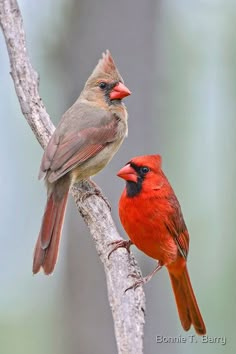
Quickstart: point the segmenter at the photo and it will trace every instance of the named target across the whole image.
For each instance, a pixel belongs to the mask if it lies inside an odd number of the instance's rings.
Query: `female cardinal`
[[[37,273],[42,266],[45,274],[51,274],[56,263],[61,233],[70,185],[77,181],[88,178],[96,174],[107,165],[119,148],[127,134],[127,111],[121,100],[132,93],[124,84],[110,53],[107,50],[98,63],[93,72],[85,84],[84,88],[76,102],[72,106],[63,116],[59,124],[51,138],[43,156],[40,169],[39,178],[45,177],[47,189],[47,202],[37,242],[35,247],[33,265],[33,274]]]
[[[187,257],[189,246],[189,236],[187,228],[185,224],[179,203],[171,186],[161,169],[161,157],[157,155],[135,157],[129,162],[118,172],[118,176],[122,178],[126,181],[126,187],[123,192],[119,202],[119,213],[121,222],[131,241],[115,241],[116,246],[112,251],[120,247],[124,247],[129,248],[132,243],[136,245],[143,252],[154,259],[158,260],[158,265],[152,273],[142,280],[135,283],[131,288],[135,288],[141,283],[147,282],[162,266],[166,266],[170,277],[181,322],[183,327],[187,332],[192,324],[199,335],[204,335],[206,330],[191,284],[187,268]]]

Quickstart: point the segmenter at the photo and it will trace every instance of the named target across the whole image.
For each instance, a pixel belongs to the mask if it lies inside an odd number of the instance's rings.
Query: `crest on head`
[[[155,169],[160,170],[162,167],[162,157],[158,154],[154,154],[156,155],[149,155],[145,157],[145,161],[149,161],[147,162],[151,165],[149,166],[152,167],[155,171]]]
[[[154,159],[156,160],[156,164],[158,168],[161,168],[162,166],[162,157],[158,154],[156,155],[154,155]]]
[[[138,166],[143,166],[147,165],[149,167],[154,169],[152,170],[159,169],[157,170],[161,169],[162,165],[162,159],[160,155],[156,154],[157,155],[151,155],[139,156],[135,157],[130,161],[136,164]]]
[[[97,79],[102,79],[106,80],[107,79],[117,81],[121,81],[123,84],[123,80],[117,68],[109,50],[106,50],[106,52],[102,54],[102,58],[99,61],[92,73],[90,77],[88,78],[87,83],[94,79],[99,80]]]

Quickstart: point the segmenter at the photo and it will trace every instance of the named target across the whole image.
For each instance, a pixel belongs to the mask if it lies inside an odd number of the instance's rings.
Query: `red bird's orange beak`
[[[118,171],[117,176],[127,181],[131,181],[137,183],[138,177],[136,171],[128,164]]]
[[[130,95],[131,93],[131,92],[123,83],[119,82],[113,89],[110,94],[110,99],[112,100],[117,99],[121,99],[125,97]]]

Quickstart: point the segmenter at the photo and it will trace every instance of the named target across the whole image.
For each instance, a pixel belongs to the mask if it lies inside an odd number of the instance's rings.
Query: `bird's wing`
[[[39,178],[43,177],[48,171],[48,178],[51,183],[55,181],[74,168],[78,166],[98,153],[108,144],[115,140],[117,131],[117,128],[119,120],[109,112],[103,110],[96,112],[97,116],[97,120],[92,119],[92,125],[87,116],[88,123],[86,128],[86,122],[83,121],[76,125],[77,130],[71,132],[70,130],[64,134],[60,134],[60,125],[56,130],[51,139],[44,153],[40,169]],[[70,125],[69,120],[67,125]]]
[[[171,207],[171,209],[168,220],[168,224],[166,226],[173,237],[177,245],[179,251],[184,258],[187,259],[188,252],[189,248],[189,236],[187,228],[185,223],[183,217],[180,205],[175,195],[173,194],[168,198],[168,202]]]

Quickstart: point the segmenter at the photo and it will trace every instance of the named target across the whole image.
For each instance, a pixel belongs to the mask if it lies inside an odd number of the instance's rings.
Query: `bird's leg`
[[[153,276],[162,268],[162,266],[158,261],[156,268],[148,275],[143,278],[136,281],[132,286],[128,287],[125,291],[126,292],[129,290],[134,289],[134,290],[141,285],[143,285],[150,281]],[[137,277],[137,275],[132,274],[129,276],[136,277]]]
[[[96,195],[100,197],[104,200],[108,207],[111,212],[111,207],[109,202],[107,198],[102,194],[102,191],[90,177],[90,179],[82,182],[85,187],[86,187],[85,183],[87,183],[87,187],[88,189],[88,185],[93,187],[93,190],[88,190],[84,192],[84,189],[81,198],[81,202],[85,202],[83,201],[91,196]]]
[[[133,244],[132,241],[128,240],[130,241],[122,240],[117,240],[115,241],[114,241],[110,243],[109,242],[109,246],[116,246],[109,252],[108,257],[109,260],[111,254],[116,250],[119,248],[126,248],[129,254],[130,252],[130,246]]]

